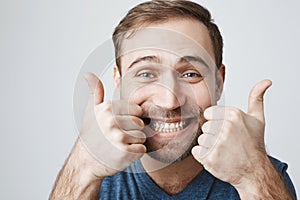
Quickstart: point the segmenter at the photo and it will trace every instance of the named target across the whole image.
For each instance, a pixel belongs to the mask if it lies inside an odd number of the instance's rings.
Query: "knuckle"
[[[125,152],[130,152],[130,150],[129,145],[126,145],[122,147],[122,151]],[[127,154],[123,154],[124,158],[126,155]]]
[[[147,139],[145,135],[145,134],[142,133],[138,136],[141,142],[142,143],[146,142],[146,138]]]
[[[123,143],[123,140],[124,142],[126,138],[125,138],[124,134],[118,132],[114,132],[110,134],[108,134],[109,140],[110,142],[115,143]]]
[[[233,130],[234,123],[230,121],[227,121],[223,123],[223,126],[221,134],[221,140],[226,141],[230,138],[230,134],[234,131]]]
[[[146,147],[143,145],[138,145],[136,149],[136,153],[146,153]]]
[[[241,119],[242,117],[242,111],[236,108],[231,108],[229,109],[229,113],[228,117],[229,115],[229,120],[236,121]]]
[[[144,123],[140,118],[133,116],[131,116],[130,119],[133,124],[137,126],[139,126],[140,130],[141,129],[144,127]]]
[[[144,143],[146,142],[146,138],[139,138],[139,143],[143,144]]]
[[[223,132],[220,136],[219,140],[220,140],[219,146],[220,144],[221,146],[224,142],[228,141],[228,137],[229,138],[227,133],[225,132]]]
[[[135,149],[134,149],[130,146],[132,145],[127,145],[125,146],[124,147],[124,151],[128,153],[130,152],[133,153],[137,150]]]
[[[202,143],[202,137],[200,135],[197,140],[198,144],[201,145]]]
[[[208,166],[213,166],[214,161],[213,156],[209,155],[205,158],[205,165]]]
[[[142,115],[143,113],[143,111],[141,107],[140,106],[136,106],[137,108],[137,113],[138,115]]]
[[[232,128],[233,124],[233,122],[229,121],[224,121],[222,126],[223,126],[222,130],[225,132],[230,132]]]
[[[141,153],[147,153],[147,148],[143,145],[141,145]]]
[[[116,136],[116,138],[115,139],[119,142],[124,143],[122,144],[126,143],[127,140],[127,136],[128,137],[126,133],[121,133],[120,135]]]
[[[205,122],[202,126],[202,131],[204,132],[208,132],[211,126],[211,122],[209,121]]]
[[[103,112],[112,112],[112,102],[110,101],[106,101],[102,102],[102,103],[97,106],[99,106],[98,109]]]
[[[95,106],[94,109],[94,111],[97,116],[101,116],[105,114],[105,111],[106,113],[108,109],[106,103],[107,102],[104,102],[100,104]]]
[[[104,120],[104,125],[110,129],[114,128],[118,125],[116,125],[116,121],[114,117],[112,115],[108,115],[103,118],[104,119],[103,122]]]
[[[141,143],[143,143],[143,145],[146,141],[147,140],[145,136],[144,140],[143,138]]]
[[[202,126],[201,128],[203,132],[206,132],[207,130],[207,125],[208,127],[207,123],[209,122],[205,122]]]
[[[132,139],[136,141],[136,143],[144,143],[146,141],[146,137],[144,133],[140,131],[134,131],[134,133],[133,131],[131,135],[130,133],[130,137],[134,138]]]

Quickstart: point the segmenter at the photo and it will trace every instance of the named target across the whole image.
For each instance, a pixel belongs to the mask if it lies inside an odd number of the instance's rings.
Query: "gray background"
[[[118,1],[74,0],[70,1],[62,0],[29,0],[25,1],[17,0],[1,0],[0,5],[0,63],[1,67],[0,78],[1,97],[0,156],[1,161],[0,174],[0,199],[47,199],[57,174],[64,162],[77,136],[72,107],[73,90],[80,67],[91,52],[109,38],[114,27],[129,8],[141,1],[124,0]],[[248,92],[255,83],[264,78],[270,78],[273,82],[273,86],[267,93],[265,100],[266,117],[267,121],[266,138],[269,153],[289,164],[289,170],[296,187],[300,188],[300,178],[299,141],[300,137],[298,131],[300,109],[298,105],[300,98],[297,80],[299,69],[299,61],[300,31],[299,25],[300,13],[300,2],[296,0],[279,1],[263,0],[242,1],[238,0],[221,1],[198,1],[210,9],[223,34],[225,42],[224,62],[227,67],[226,84],[223,103],[247,110],[247,104]]]

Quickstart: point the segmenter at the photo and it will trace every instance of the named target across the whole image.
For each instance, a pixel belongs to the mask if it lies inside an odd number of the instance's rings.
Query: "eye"
[[[181,79],[187,82],[192,83],[197,83],[203,80],[203,76],[197,71],[193,71],[195,70],[191,71],[188,71],[184,73],[181,75]]]
[[[202,77],[199,73],[189,72],[190,73],[186,73],[181,76],[184,78],[189,78]]]
[[[139,77],[150,78],[154,78],[155,76],[155,75],[149,72],[143,72],[138,74]]]

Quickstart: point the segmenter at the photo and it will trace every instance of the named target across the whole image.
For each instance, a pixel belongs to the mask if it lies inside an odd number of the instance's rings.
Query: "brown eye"
[[[198,72],[185,72],[187,73],[183,73],[181,76],[181,79],[186,82],[191,83],[197,83],[202,81],[203,80],[203,76]]]

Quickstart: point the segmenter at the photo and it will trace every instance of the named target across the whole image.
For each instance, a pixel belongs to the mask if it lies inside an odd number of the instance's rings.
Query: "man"
[[[115,85],[120,98],[112,101],[103,101],[104,91],[101,81],[91,72],[85,75],[90,88],[90,96],[84,118],[80,136],[58,177],[50,199],[123,199],[276,199],[296,199],[295,191],[286,171],[287,165],[267,155],[264,142],[264,130],[265,124],[263,106],[263,96],[267,88],[271,86],[271,81],[264,80],[254,86],[250,93],[247,113],[236,108],[217,106],[216,103],[220,98],[223,88],[226,67],[222,64],[222,55],[223,41],[217,26],[213,23],[209,12],[198,4],[188,1],[157,0],[143,3],[130,10],[116,28],[113,36],[116,54],[116,66],[114,70]]]

